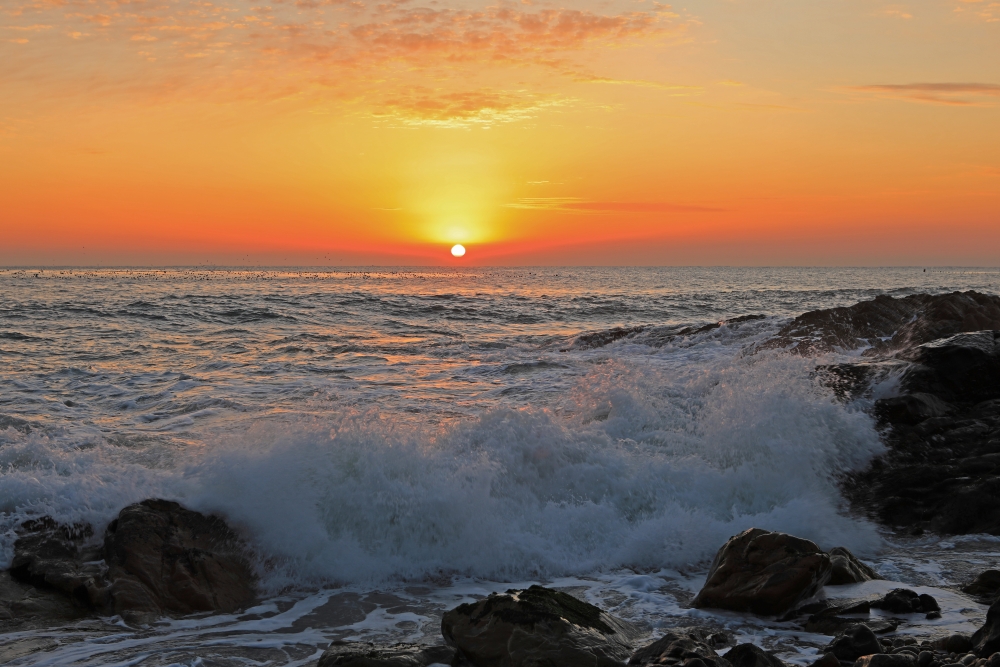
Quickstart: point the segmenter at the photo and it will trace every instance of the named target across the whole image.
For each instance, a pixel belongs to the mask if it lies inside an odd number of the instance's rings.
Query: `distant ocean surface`
[[[964,290],[1000,294],[998,269],[608,268],[163,270],[159,269],[0,269],[0,567],[10,564],[15,527],[26,518],[48,514],[63,522],[91,522],[100,532],[123,506],[152,496],[225,517],[254,546],[265,590],[275,595],[347,586],[362,590],[444,581],[503,582],[703,568],[725,539],[750,525],[779,530],[871,555],[882,542],[874,525],[847,514],[836,484],[838,474],[865,466],[882,448],[865,405],[840,403],[811,376],[820,360],[775,352],[748,353],[797,314],[874,298]],[[700,331],[700,327],[749,315],[763,316]]]

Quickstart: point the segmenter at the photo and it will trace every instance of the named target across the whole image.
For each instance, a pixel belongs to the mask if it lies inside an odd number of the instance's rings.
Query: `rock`
[[[832,566],[830,556],[820,550],[813,542],[781,533],[752,528],[731,538],[720,548],[711,566],[705,585],[692,602],[693,607],[709,607],[751,612],[762,615],[777,615],[789,610],[799,602],[816,594],[831,576]]]
[[[635,652],[629,661],[628,665],[643,666],[660,665],[664,666],[685,665],[685,667],[731,667],[727,659],[721,657],[695,633],[674,631],[666,633],[663,637]]]
[[[587,665],[595,667],[611,667],[623,664],[632,652],[632,643],[640,633],[629,624],[567,594],[535,585],[525,590],[510,590],[503,594],[493,594],[478,602],[461,605],[445,613],[442,619],[442,633],[447,644],[457,649],[477,667],[564,666]]]
[[[10,569],[11,576],[19,581],[64,593],[86,607],[101,608],[106,604],[108,597],[107,585],[104,579],[105,567],[98,561],[102,558],[99,547],[87,547],[86,541],[94,534],[90,526],[61,526],[48,517],[25,522],[18,530],[19,535],[14,546],[14,556]]]
[[[907,653],[889,654],[880,653],[880,654],[867,655],[857,659],[854,664],[855,667],[916,667],[917,662],[916,657]]]
[[[865,655],[882,653],[883,649],[878,639],[872,630],[863,624],[856,624],[846,629],[831,642],[825,650],[837,657],[840,661],[852,662]]]
[[[42,588],[16,580],[7,572],[0,572],[0,627],[16,627],[22,630],[24,626],[46,625],[53,622],[62,623],[85,617],[90,613],[89,607],[68,596],[61,591],[49,588]]]
[[[855,557],[849,550],[843,547],[836,547],[828,552],[832,566],[831,575],[827,585],[840,585],[865,582],[871,580],[881,579],[875,571]]]
[[[974,581],[962,588],[962,590],[967,593],[978,597],[982,599],[995,600],[1000,593],[1000,570],[986,570],[978,575]]]
[[[934,641],[933,646],[942,650],[948,653],[965,653],[972,649],[973,645],[972,641],[968,636],[957,634],[952,634]]]
[[[954,406],[929,393],[915,392],[915,393],[884,399],[877,400],[875,406],[876,412],[881,420],[894,424],[914,425],[932,418],[944,417],[954,411]]]
[[[820,658],[813,662],[809,667],[841,667],[839,659],[831,653],[826,652]]]
[[[934,655],[932,651],[923,650],[918,653],[917,659],[918,667],[928,667],[934,660]]]
[[[174,502],[162,500],[147,500],[124,508],[106,530],[104,546],[113,603],[115,612],[178,613],[183,614],[204,611],[232,612],[250,605],[255,600],[255,578],[240,541],[223,520],[186,509]]]
[[[733,667],[785,667],[784,663],[773,654],[751,643],[745,643],[736,646],[728,651],[724,657]]]
[[[901,384],[907,394],[930,395],[948,403],[959,403],[974,404],[1000,397],[1000,384],[997,380],[1000,375],[1000,331],[986,330],[956,335],[926,343],[898,355],[914,364],[903,376]]]
[[[437,663],[451,665],[456,659],[456,649],[446,646],[423,646],[411,644],[398,644],[387,647],[378,647],[372,643],[336,641],[323,653],[316,667],[424,667]]]
[[[906,613],[924,613],[940,611],[940,607],[933,597],[927,594],[919,595],[910,589],[894,589],[881,599],[871,603],[872,607],[899,614]]]
[[[978,657],[987,658],[1000,651],[1000,601],[996,601],[989,607],[984,625],[971,636],[971,649]]]

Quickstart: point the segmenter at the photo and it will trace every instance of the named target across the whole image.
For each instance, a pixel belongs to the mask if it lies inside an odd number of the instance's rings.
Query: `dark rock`
[[[99,561],[101,557],[99,548],[87,548],[87,541],[94,533],[90,526],[64,526],[57,524],[49,517],[24,522],[18,531],[19,535],[14,546],[14,556],[10,569],[11,576],[20,581],[42,588],[56,590],[74,598],[79,603],[92,608],[101,608],[106,604],[108,597],[107,585],[104,579],[105,567]]]
[[[875,406],[876,413],[882,421],[894,424],[914,425],[933,418],[943,417],[954,411],[954,407],[934,395],[921,392],[917,392],[891,398],[877,400]]]
[[[918,667],[928,667],[934,660],[934,655],[932,651],[923,650],[919,652],[917,659]]]
[[[829,644],[825,650],[837,657],[840,661],[853,662],[862,656],[884,652],[882,646],[872,630],[863,624],[856,624],[846,629]]]
[[[928,395],[949,403],[978,403],[1000,397],[1000,343],[1000,331],[985,330],[960,334],[926,343],[899,355],[915,364],[904,375],[901,383],[906,393]]]
[[[162,500],[147,500],[123,509],[116,520],[109,525],[105,535],[105,554],[115,612],[188,613],[203,611],[235,611],[251,604],[255,598],[255,577],[247,559],[242,543],[222,519],[187,510],[174,502]]]
[[[39,587],[13,579],[9,572],[0,572],[0,627],[18,627],[42,625],[53,622],[65,622],[82,618],[91,613],[89,607],[53,588]]]
[[[785,667],[784,663],[773,654],[751,643],[747,643],[738,645],[727,652],[724,657],[733,667]]]
[[[881,579],[875,571],[855,557],[849,550],[843,547],[836,547],[828,552],[832,566],[831,575],[827,585],[840,585],[865,582],[871,580]]]
[[[916,667],[917,662],[916,657],[907,653],[891,654],[880,653],[880,654],[867,655],[857,659],[854,664],[855,667]]]
[[[973,645],[972,641],[968,636],[957,634],[952,634],[934,641],[933,646],[942,650],[948,653],[965,653],[972,649]]]
[[[808,667],[841,667],[839,659],[831,653],[826,652]]]
[[[910,589],[894,589],[881,599],[871,603],[872,607],[899,614],[906,613],[924,613],[940,611],[940,607],[933,597],[927,594],[919,595]]]
[[[961,589],[966,593],[991,601],[997,598],[1000,593],[1000,570],[986,570],[978,575],[974,581],[967,585]]]
[[[526,590],[511,590],[504,594],[494,594],[476,603],[463,604],[445,613],[442,619],[442,633],[447,644],[457,649],[477,667],[561,666],[588,665],[596,667],[622,665],[632,652],[632,643],[639,634],[632,626],[603,612],[598,608],[564,593],[539,586],[533,586]]]
[[[980,657],[987,658],[1000,651],[1000,601],[996,601],[989,607],[984,625],[972,635],[970,650]]]
[[[809,619],[803,626],[806,631],[820,634],[835,635],[854,625],[859,624],[858,618],[847,618],[836,616],[822,616]],[[895,619],[884,618],[862,619],[860,623],[866,626],[878,635],[894,631],[899,627],[899,621]]]
[[[335,641],[323,654],[316,667],[424,667],[436,663],[451,665],[456,661],[456,649],[446,646],[423,646],[411,644],[398,644],[386,647],[378,647],[372,643]]]
[[[831,558],[810,541],[784,534],[753,528],[731,538],[720,548],[711,566],[705,585],[692,602],[693,607],[709,607],[751,612],[763,615],[777,615],[790,609],[799,602],[814,595],[829,580],[832,570]]]
[[[667,666],[683,665],[687,667],[730,667],[730,663],[726,659],[719,656],[708,644],[704,642],[699,634],[689,632],[676,631],[669,632],[659,639],[635,652],[629,661],[627,665],[644,666],[658,665]]]

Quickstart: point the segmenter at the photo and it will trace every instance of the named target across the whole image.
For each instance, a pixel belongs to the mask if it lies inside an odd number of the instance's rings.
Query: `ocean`
[[[178,618],[136,630],[114,618],[0,634],[0,655],[14,665],[308,665],[333,638],[436,642],[441,611],[492,591],[536,583],[561,587],[650,629],[708,621],[774,646],[791,663],[808,664],[819,640],[771,623],[686,608],[719,545],[745,528],[756,526],[812,539],[824,548],[845,545],[889,578],[931,591],[957,609],[931,624],[971,632],[986,611],[947,588],[971,570],[1000,557],[993,537],[899,538],[848,510],[837,481],[883,452],[867,398],[845,403],[815,379],[816,366],[859,354],[792,355],[763,346],[791,318],[807,311],[849,305],[876,297],[969,290],[1000,295],[1000,269],[955,268],[277,268],[273,269],[0,269],[0,568],[12,559],[16,526],[45,514],[63,523],[91,523],[98,536],[123,506],[153,496],[224,517],[251,545],[261,579],[261,604],[245,614]]]

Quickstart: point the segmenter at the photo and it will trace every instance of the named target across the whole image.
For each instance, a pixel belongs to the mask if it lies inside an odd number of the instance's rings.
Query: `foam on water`
[[[123,447],[96,436],[85,443],[52,434],[5,432],[0,462],[6,470],[0,478],[8,559],[13,527],[29,515],[50,514],[60,521],[93,523],[100,531],[123,505],[151,496],[173,498],[202,511],[221,513],[254,545],[268,588],[415,579],[456,574],[498,579],[570,575],[623,567],[647,569],[703,564],[727,537],[751,526],[776,529],[868,554],[879,544],[872,526],[844,514],[836,476],[865,464],[881,447],[868,415],[839,402],[809,376],[816,362],[774,352],[743,356],[739,347],[721,347],[708,342],[679,365],[676,351],[659,351],[633,359],[605,352],[562,400],[543,408],[494,408],[472,418],[430,425],[371,408],[345,408],[323,417],[297,415],[240,422],[238,433],[218,434],[211,444]]]

